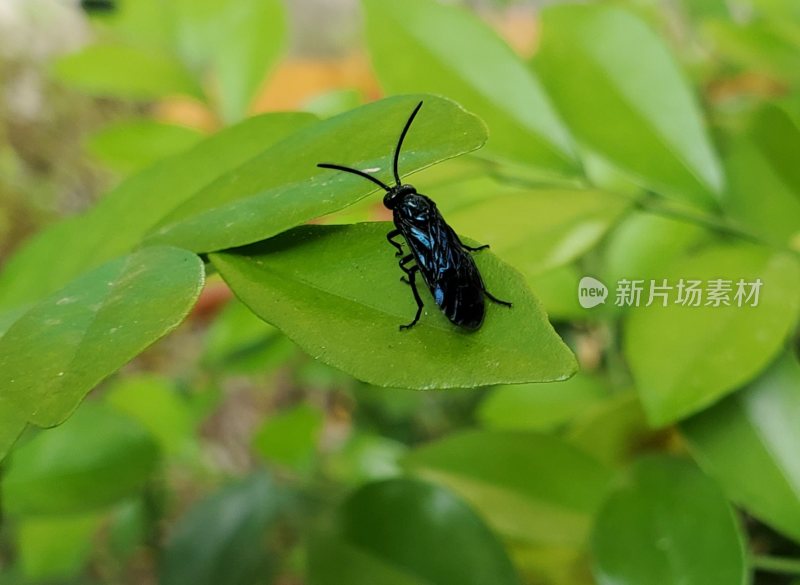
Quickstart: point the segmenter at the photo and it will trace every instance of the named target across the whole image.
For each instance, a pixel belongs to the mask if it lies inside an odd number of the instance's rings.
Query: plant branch
[[[761,571],[784,574],[795,575],[800,576],[800,559],[796,558],[791,558],[767,556],[759,556],[752,556],[750,563],[753,568]]]

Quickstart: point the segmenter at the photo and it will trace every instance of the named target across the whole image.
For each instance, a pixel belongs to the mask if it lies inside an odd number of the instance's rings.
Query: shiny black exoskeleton
[[[386,191],[383,202],[388,209],[392,210],[395,229],[387,233],[387,239],[397,250],[396,256],[401,257],[399,264],[406,276],[400,279],[410,285],[417,305],[416,315],[410,323],[400,326],[401,331],[417,324],[424,304],[417,289],[416,274],[421,274],[436,303],[451,322],[466,329],[475,330],[481,326],[485,312],[484,296],[501,305],[511,307],[511,303],[497,299],[487,291],[479,271],[470,253],[490,246],[472,247],[465,245],[454,231],[446,222],[431,199],[417,192],[414,186],[401,183],[398,171],[399,155],[406,135],[421,106],[421,101],[409,117],[399,139],[394,155],[394,170],[395,186],[391,187],[366,172],[335,164],[321,163],[319,167],[338,170],[359,175],[378,185]],[[396,238],[402,235],[410,249],[410,254],[404,254],[402,245]]]

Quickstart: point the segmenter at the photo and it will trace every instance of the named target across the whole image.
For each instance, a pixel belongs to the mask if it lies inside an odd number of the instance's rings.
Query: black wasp
[[[397,250],[396,256],[401,257],[399,265],[406,275],[400,279],[410,285],[417,305],[416,315],[410,323],[400,326],[400,330],[410,328],[417,323],[421,315],[423,304],[416,285],[416,274],[420,272],[436,303],[451,322],[466,329],[475,330],[481,326],[485,312],[484,295],[494,302],[509,307],[511,303],[500,300],[487,291],[476,264],[469,253],[485,249],[490,246],[471,247],[464,244],[456,233],[446,222],[431,199],[417,192],[412,185],[402,184],[398,171],[398,161],[403,142],[412,123],[423,104],[421,101],[412,112],[401,134],[394,153],[393,169],[396,185],[391,188],[375,177],[363,171],[335,164],[319,163],[318,167],[333,169],[355,174],[372,181],[386,191],[383,201],[385,207],[393,211],[393,220],[396,228],[387,234],[387,239]],[[404,256],[402,245],[394,239],[401,234],[412,252]]]

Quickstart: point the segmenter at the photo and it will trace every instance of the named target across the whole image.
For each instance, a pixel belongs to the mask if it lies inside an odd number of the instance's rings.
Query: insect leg
[[[401,269],[408,275],[412,269],[405,266],[410,262],[414,260],[414,256],[412,254],[408,254],[400,260],[399,265]],[[404,276],[399,279],[407,284],[410,284],[410,282],[406,276]]]
[[[408,283],[410,284],[417,306],[417,310],[414,319],[408,324],[400,326],[400,330],[409,329],[415,325],[418,322],[422,312],[423,306],[423,302],[419,294],[416,284],[416,275],[419,270],[419,266],[414,266],[408,270],[407,274],[409,278]]]
[[[463,249],[473,252],[491,248],[488,244],[475,247],[469,246],[463,243],[460,238],[457,234],[455,234],[457,240]]]
[[[508,307],[512,307],[512,303],[507,301],[504,301],[499,299],[494,296],[484,288],[483,292],[490,300],[498,304]]]
[[[479,251],[491,248],[488,244],[475,247],[468,246],[462,243],[461,246],[465,249],[472,252]]]
[[[394,229],[387,233],[386,237],[388,242],[397,249],[396,256],[402,256],[403,252],[402,245],[398,242],[393,239],[402,234],[398,229]]]

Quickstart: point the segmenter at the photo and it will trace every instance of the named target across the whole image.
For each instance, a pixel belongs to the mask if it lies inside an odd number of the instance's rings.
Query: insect
[[[477,330],[483,323],[485,312],[484,296],[501,305],[512,307],[511,303],[497,298],[487,291],[479,271],[470,253],[488,248],[488,245],[473,247],[464,244],[441,215],[434,201],[417,191],[414,186],[402,183],[398,170],[399,158],[404,139],[424,102],[420,102],[412,112],[403,129],[394,152],[393,167],[395,184],[392,188],[367,172],[336,164],[320,163],[318,167],[356,174],[376,184],[386,191],[383,201],[386,208],[392,210],[395,228],[387,234],[387,241],[397,249],[396,256],[400,257],[399,266],[405,274],[400,280],[410,285],[417,307],[415,317],[410,323],[400,326],[400,330],[409,329],[419,321],[424,305],[417,287],[416,275],[420,273],[436,303],[451,322],[468,330]],[[411,252],[405,255],[402,244],[395,239],[402,235]]]

